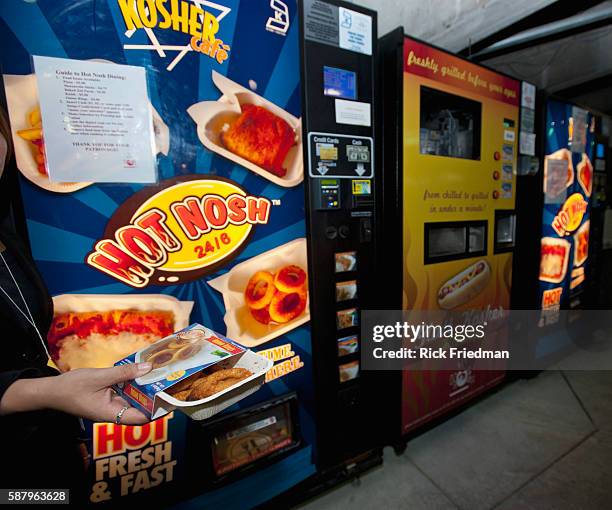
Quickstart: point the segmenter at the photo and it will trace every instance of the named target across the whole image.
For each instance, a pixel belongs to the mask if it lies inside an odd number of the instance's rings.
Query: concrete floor
[[[441,425],[409,442],[406,452],[399,457],[389,448],[385,449],[383,466],[373,470],[351,484],[347,484],[301,506],[302,510],[350,510],[375,508],[420,510],[439,509],[481,510],[490,509],[517,510],[612,509],[612,372],[570,372],[552,371],[542,373],[534,379],[514,382]]]

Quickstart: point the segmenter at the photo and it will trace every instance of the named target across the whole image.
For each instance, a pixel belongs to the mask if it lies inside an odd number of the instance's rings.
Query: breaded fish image
[[[232,368],[217,371],[210,375],[200,378],[194,382],[189,393],[188,400],[193,401],[203,399],[209,397],[234,385],[252,375],[252,372],[243,368]]]

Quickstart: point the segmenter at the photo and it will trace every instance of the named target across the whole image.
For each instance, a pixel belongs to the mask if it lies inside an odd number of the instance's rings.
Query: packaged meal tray
[[[157,341],[119,361],[114,365],[149,362],[154,366],[150,372],[132,381],[116,385],[115,389],[131,404],[142,411],[151,419],[156,419],[176,409],[180,410],[195,420],[203,420],[209,418],[258,390],[264,382],[266,372],[272,367],[272,361],[199,324],[192,325]]]

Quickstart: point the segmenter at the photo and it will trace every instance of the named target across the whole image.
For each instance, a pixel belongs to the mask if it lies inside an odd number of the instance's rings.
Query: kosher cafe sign
[[[208,178],[197,174],[163,181],[156,186],[146,188],[135,194],[120,206],[108,222],[102,239],[97,242],[86,260],[89,265],[132,287],[143,288],[150,284],[167,285],[192,281],[216,270],[239,253],[250,236],[255,225],[268,223],[272,204],[267,198],[250,195],[235,182],[218,177]]]
[[[228,6],[205,0],[138,0],[117,0],[126,30],[124,35],[129,39],[137,30],[142,30],[149,40],[149,44],[136,44],[132,43],[124,44],[124,49],[141,51],[145,50],[154,51],[162,58],[168,53],[178,52],[167,68],[171,72],[187,53],[193,52],[210,57],[220,64],[225,63],[229,57],[231,46],[218,37],[221,21],[232,10]],[[155,33],[154,29],[159,32],[170,31],[184,36],[187,43],[183,46],[174,44],[162,44]]]

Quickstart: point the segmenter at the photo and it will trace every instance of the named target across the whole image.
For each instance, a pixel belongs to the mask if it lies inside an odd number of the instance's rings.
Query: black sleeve
[[[0,372],[0,401],[6,391],[13,383],[19,379],[29,378],[33,378],[42,377],[48,375],[38,368],[27,368],[19,370],[9,371]]]

